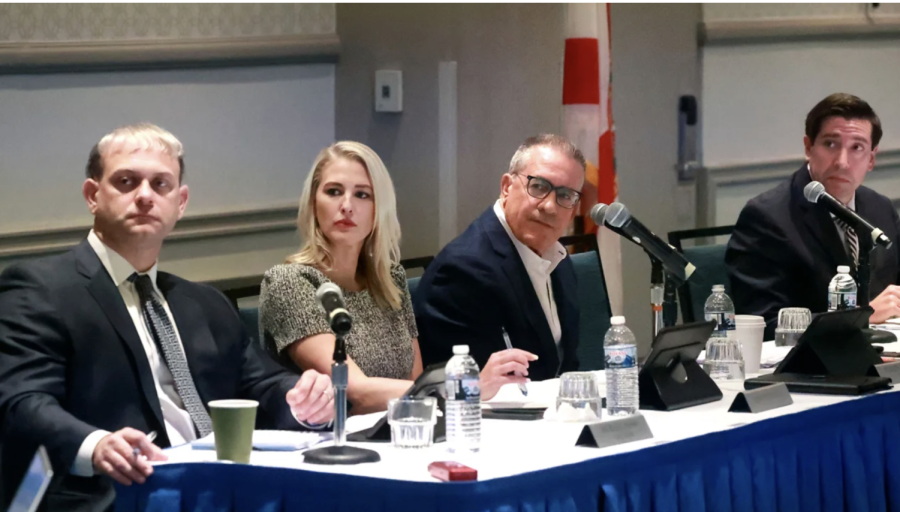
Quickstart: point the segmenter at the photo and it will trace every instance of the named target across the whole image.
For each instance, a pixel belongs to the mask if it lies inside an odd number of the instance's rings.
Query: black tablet
[[[891,388],[891,380],[885,377],[814,375],[790,373],[764,375],[753,379],[749,379],[744,382],[745,389],[749,390],[780,382],[784,382],[790,392],[799,393],[858,396],[885,390]]]
[[[487,419],[514,420],[529,421],[538,420],[543,418],[546,407],[539,408],[508,408],[486,409],[482,409],[482,418]]]
[[[870,307],[864,307],[817,314],[793,348],[775,370],[775,374],[788,373],[818,375],[859,376],[872,375],[873,366],[882,362],[876,350],[869,342],[864,330],[869,324],[869,318],[873,311]]]

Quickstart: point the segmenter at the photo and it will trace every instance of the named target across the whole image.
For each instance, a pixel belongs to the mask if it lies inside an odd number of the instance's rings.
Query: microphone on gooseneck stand
[[[328,282],[321,285],[316,292],[316,298],[318,303],[325,313],[327,320],[328,318],[330,328],[337,334],[344,336],[348,334],[352,326],[352,318],[344,306],[344,300],[340,288],[334,283]]]
[[[671,246],[653,233],[631,215],[623,204],[616,202],[608,206],[604,205],[595,206],[591,212],[592,219],[641,247],[650,257],[652,266],[651,273],[651,301],[653,330],[654,335],[665,326],[673,326],[677,319],[677,306],[675,295],[677,287],[683,285],[695,271],[695,267]]]
[[[853,229],[859,243],[857,269],[857,279],[859,284],[857,307],[865,307],[869,305],[870,271],[870,253],[876,246],[891,247],[892,241],[884,234],[882,230],[874,226],[826,192],[823,184],[817,181],[811,181],[804,189],[804,196],[808,201],[823,205],[825,209]]]
[[[653,233],[629,213],[628,209],[621,203],[615,202],[610,205],[606,211],[604,218],[605,224],[621,234],[623,233],[627,237],[642,247],[652,256],[660,261],[668,273],[678,281],[678,285],[683,284],[691,275],[695,269],[694,265],[689,262],[671,246]]]
[[[866,236],[870,237],[873,244],[890,248],[892,241],[884,234],[882,230],[874,226],[826,192],[824,185],[817,181],[811,181],[804,189],[804,195],[808,201],[822,205],[832,214],[847,224],[861,237]]]
[[[599,227],[601,226],[614,232],[631,242],[639,246],[640,246],[640,243],[632,238],[619,228],[604,223],[604,221],[609,205],[602,203],[598,203],[591,208],[590,216],[594,223]]]
[[[334,445],[304,452],[304,461],[317,464],[353,464],[381,461],[377,452],[345,445],[346,437],[345,426],[347,415],[346,390],[348,385],[348,369],[346,363],[345,339],[352,327],[352,317],[345,307],[342,292],[336,284],[328,282],[320,286],[316,293],[316,299],[323,311],[335,336],[334,362],[331,369],[331,378],[334,389],[335,416],[334,425]]]

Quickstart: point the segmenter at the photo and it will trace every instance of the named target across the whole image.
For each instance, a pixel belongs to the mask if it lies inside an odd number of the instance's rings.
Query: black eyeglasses
[[[561,207],[571,209],[577,205],[581,197],[581,193],[571,188],[560,186],[555,186],[547,180],[539,177],[527,175],[519,175],[527,178],[526,190],[530,196],[539,199],[544,199],[552,192],[556,192],[556,203]]]

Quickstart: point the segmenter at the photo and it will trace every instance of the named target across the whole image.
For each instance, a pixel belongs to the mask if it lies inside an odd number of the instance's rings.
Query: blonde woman
[[[313,369],[330,375],[335,339],[315,299],[315,291],[324,282],[333,282],[342,289],[347,307],[354,319],[352,331],[346,339],[349,371],[348,397],[354,414],[385,410],[388,400],[402,395],[422,371],[417,331],[404,269],[399,264],[400,229],[396,213],[396,200],[391,179],[381,159],[368,147],[360,143],[344,141],[331,145],[319,154],[305,182],[299,205],[298,225],[303,241],[300,251],[266,273],[262,284],[260,302],[260,322],[264,331],[273,340],[282,360],[285,355],[301,369]]]

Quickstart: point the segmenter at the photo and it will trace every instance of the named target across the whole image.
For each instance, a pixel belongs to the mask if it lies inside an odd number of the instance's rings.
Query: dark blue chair
[[[413,302],[415,301],[415,295],[421,276],[417,277],[411,277],[407,279],[407,283],[410,294]]]
[[[697,268],[686,284],[679,289],[678,293],[683,323],[688,323],[702,320],[705,302],[711,293],[712,286],[716,284],[724,284],[725,292],[730,295],[730,281],[725,260],[726,244],[698,245],[690,247],[682,247],[682,240],[691,240],[713,238],[718,236],[729,235],[733,232],[734,226],[717,227],[668,232],[669,243],[684,254],[685,258]]]
[[[261,348],[266,348],[260,339],[259,330],[259,309],[256,305],[252,307],[245,307],[239,308],[239,316],[251,341],[260,344]]]
[[[565,246],[574,246],[575,250],[587,249],[583,252],[576,252],[570,255],[577,278],[577,290],[580,313],[580,332],[577,353],[579,360],[579,370],[586,371],[604,369],[604,360],[603,339],[610,326],[611,309],[595,234],[588,234],[564,237],[559,240]]]

